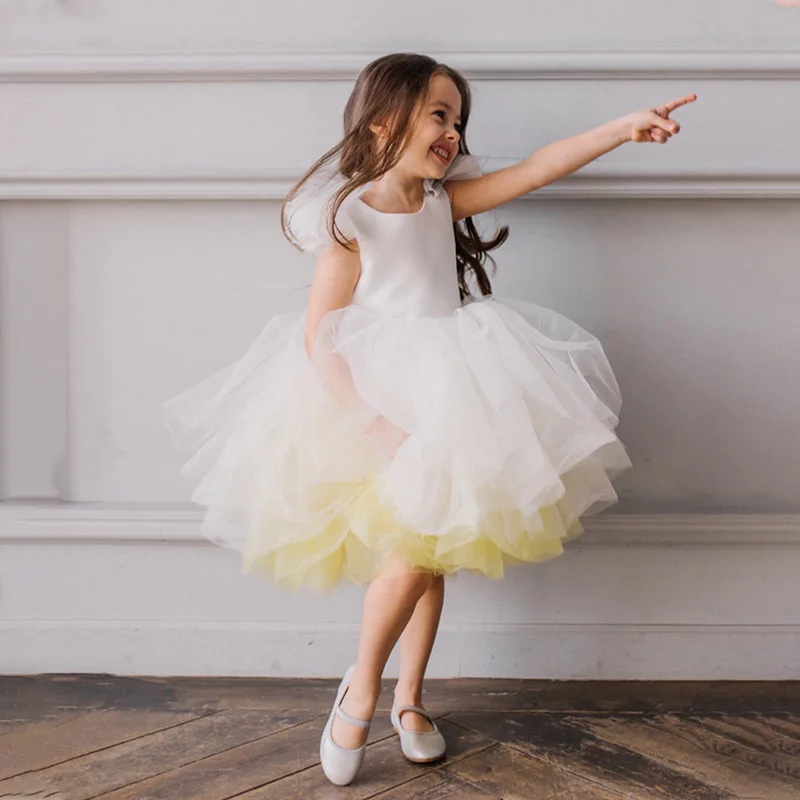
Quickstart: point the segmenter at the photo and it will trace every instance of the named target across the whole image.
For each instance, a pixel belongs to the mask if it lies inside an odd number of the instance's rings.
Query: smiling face
[[[458,153],[461,127],[461,114],[462,98],[455,84],[447,75],[435,74],[431,79],[427,97],[422,100],[412,135],[401,162],[410,172],[424,178],[441,178]]]

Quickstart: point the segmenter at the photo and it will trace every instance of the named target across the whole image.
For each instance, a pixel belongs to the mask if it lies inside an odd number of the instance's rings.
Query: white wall
[[[313,263],[283,240],[278,223],[280,200],[304,167],[337,140],[343,104],[359,69],[381,51],[425,51],[465,71],[476,92],[469,147],[502,163],[628,111],[696,91],[700,100],[677,114],[684,131],[665,147],[626,145],[560,183],[495,213],[513,232],[498,256],[497,289],[558,309],[599,335],[625,395],[619,431],[635,466],[617,482],[620,506],[586,522],[587,534],[554,562],[513,570],[502,584],[464,575],[452,583],[430,674],[572,678],[800,678],[798,441],[798,245],[800,241],[800,150],[797,146],[800,10],[765,2],[576,2],[426,3],[324,3],[190,2],[0,0],[0,498],[0,672],[116,672],[124,674],[336,675],[354,656],[361,590],[347,586],[327,600],[309,594],[287,595],[240,573],[235,556],[197,538],[199,514],[177,472],[181,462],[156,411],[161,401],[238,357],[273,312],[302,307]]]

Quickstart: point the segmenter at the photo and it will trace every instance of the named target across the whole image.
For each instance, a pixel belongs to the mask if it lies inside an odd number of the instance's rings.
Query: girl
[[[471,110],[469,85],[458,72],[423,55],[400,53],[377,58],[361,72],[344,110],[344,139],[318,160],[289,194],[282,210],[283,230],[300,249],[318,254],[307,311],[274,316],[241,360],[163,404],[169,429],[197,452],[181,471],[196,483],[192,499],[207,507],[202,529],[209,538],[243,553],[243,571],[264,571],[282,587],[330,589],[343,578],[368,584],[356,661],[341,682],[319,746],[323,769],[331,781],[344,786],[359,772],[387,658],[400,638],[400,673],[390,714],[405,757],[425,763],[443,757],[446,743],[422,705],[422,684],[442,610],[445,577],[464,569],[498,578],[507,564],[532,563],[561,554],[564,541],[583,532],[579,517],[600,511],[618,499],[610,481],[632,465],[615,432],[622,399],[600,341],[566,317],[530,302],[494,299],[484,261],[509,235],[505,226],[489,242],[481,239],[471,218],[553,182],[627,141],[665,143],[680,130],[669,112],[697,98],[692,94],[652,110],[638,111],[540,149],[515,165],[483,175],[464,138]]]

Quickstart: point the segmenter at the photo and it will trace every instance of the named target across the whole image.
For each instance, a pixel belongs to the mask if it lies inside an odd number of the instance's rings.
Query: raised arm
[[[482,213],[549,184],[577,170],[604,154],[629,141],[663,143],[680,131],[680,125],[669,117],[670,113],[679,107],[696,100],[695,94],[682,97],[656,108],[634,112],[577,135],[548,144],[516,164],[476,178],[447,181],[445,186],[450,196],[454,220]]]

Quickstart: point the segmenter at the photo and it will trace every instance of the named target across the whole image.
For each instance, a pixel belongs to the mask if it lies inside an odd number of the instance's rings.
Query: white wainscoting
[[[0,477],[0,673],[113,672],[121,674],[338,675],[354,656],[362,590],[346,586],[329,598],[279,593],[266,581],[240,575],[237,557],[197,538],[200,517],[176,473],[181,462],[157,416],[157,403],[236,358],[272,313],[302,307],[313,263],[288,247],[276,223],[280,200],[304,166],[337,139],[341,109],[357,71],[374,55],[339,35],[340,52],[276,53],[263,32],[246,39],[244,20],[265,19],[257,4],[243,3],[240,20],[213,30],[193,17],[182,49],[170,24],[146,41],[145,3],[84,3],[85,18],[64,22],[56,4],[39,6],[50,23],[33,34],[31,7],[0,4],[0,107],[7,109],[0,133]],[[511,571],[499,584],[465,575],[452,582],[430,675],[567,678],[800,678],[800,504],[797,500],[799,355],[800,150],[797,146],[799,60],[781,27],[758,28],[741,2],[739,21],[677,3],[685,14],[701,15],[707,38],[680,39],[677,25],[665,33],[661,52],[648,49],[641,6],[621,1],[629,46],[602,53],[615,26],[569,31],[540,2],[542,29],[561,51],[511,49],[448,51],[429,42],[421,48],[466,71],[476,92],[469,147],[500,165],[619,114],[695,90],[701,100],[680,114],[684,132],[665,147],[630,145],[485,221],[510,223],[513,236],[499,254],[498,295],[507,292],[557,308],[599,335],[608,351],[626,398],[619,431],[636,468],[619,482],[620,508],[586,521],[587,534],[557,560]],[[68,27],[87,23],[107,53],[76,45]],[[741,46],[718,52],[724,31]],[[322,37],[322,9],[309,38]]]
[[[338,138],[340,112],[358,70],[377,53],[237,56],[12,56],[0,60],[0,102],[10,110],[9,121],[0,131],[0,199],[280,199],[308,163]],[[617,197],[800,197],[800,152],[793,134],[800,60],[797,53],[466,53],[441,54],[444,60],[464,70],[475,88],[475,108],[469,134],[470,149],[497,167],[516,161],[553,139],[571,135],[633,109],[695,91],[701,101],[678,113],[687,134],[662,147],[634,145],[616,150],[555,185],[530,195],[530,199]],[[286,120],[276,119],[276,109],[284,110]]]
[[[448,583],[446,610],[429,671],[431,677],[475,676],[568,679],[797,679],[800,631],[795,610],[800,596],[795,576],[800,533],[800,515],[603,515],[586,521],[586,533],[555,561],[511,570],[501,583],[464,575]],[[12,609],[0,622],[3,645],[0,668],[4,673],[57,672],[101,672],[135,674],[336,676],[346,667],[356,650],[361,590],[345,587],[327,599],[325,595],[281,593],[256,577],[240,575],[238,556],[196,537],[200,516],[194,510],[135,508],[122,504],[55,506],[13,503],[0,508],[0,550],[3,554],[4,594]],[[393,656],[386,673],[395,676],[397,665]]]

